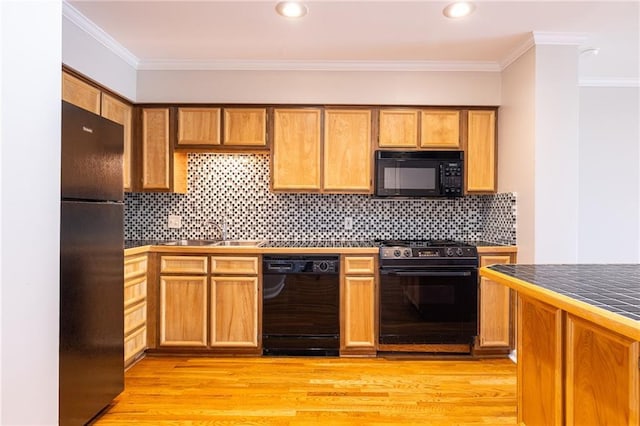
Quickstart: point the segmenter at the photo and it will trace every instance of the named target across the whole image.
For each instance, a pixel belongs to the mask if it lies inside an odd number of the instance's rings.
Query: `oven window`
[[[433,277],[381,275],[380,292],[380,343],[393,344],[424,344],[469,343],[477,333],[477,271],[469,277]]]
[[[390,190],[397,190],[401,189],[416,190],[424,189],[429,190],[434,190],[436,187],[436,168],[395,167],[384,167],[384,188]]]

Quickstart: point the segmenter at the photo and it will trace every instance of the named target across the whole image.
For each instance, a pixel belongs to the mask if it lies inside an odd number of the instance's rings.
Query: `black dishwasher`
[[[264,355],[285,356],[339,356],[339,255],[292,255],[290,256],[263,256],[263,316],[262,339]]]

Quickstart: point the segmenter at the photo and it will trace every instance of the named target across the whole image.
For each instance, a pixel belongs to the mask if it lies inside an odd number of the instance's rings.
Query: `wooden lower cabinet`
[[[562,352],[563,324],[562,310],[527,297],[519,296],[518,309],[518,423],[528,425],[563,425],[563,356]]]
[[[473,352],[478,355],[483,353],[498,354],[508,354],[514,346],[513,337],[515,315],[514,310],[514,298],[509,287],[499,284],[485,277],[480,277],[479,284],[478,340]],[[516,255],[515,250],[510,253],[481,253],[479,262],[481,267],[496,264],[516,263]]]
[[[159,256],[158,349],[162,351],[178,350],[182,352],[192,350],[198,353],[211,352],[259,354],[261,339],[259,324],[261,309],[259,269],[259,256],[209,256],[204,254],[182,255],[165,254]]]
[[[124,360],[125,366],[129,366],[142,356],[147,347],[147,270],[148,260],[146,254],[138,255],[126,256],[124,260]]]
[[[567,314],[566,343],[566,426],[591,424],[604,425],[631,425],[638,426],[640,422],[640,387],[639,342],[610,331],[583,319]]]
[[[160,276],[160,303],[159,307],[160,315],[160,346],[184,346],[205,347],[207,343],[207,276]]]
[[[518,423],[526,426],[553,425],[580,426],[585,425],[640,425],[640,342],[616,333],[599,325],[532,298],[518,295]]]
[[[341,288],[340,295],[341,301],[340,342],[340,355],[375,355],[377,348],[377,309],[376,264],[374,256],[343,256],[342,260]]]
[[[259,292],[258,277],[232,276],[213,276],[211,280],[211,347],[243,347],[258,348],[258,307],[259,303],[258,296]]]

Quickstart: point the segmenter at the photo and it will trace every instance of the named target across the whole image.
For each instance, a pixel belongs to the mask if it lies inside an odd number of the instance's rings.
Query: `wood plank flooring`
[[[267,357],[225,358],[147,357],[126,372],[125,390],[94,424],[105,425],[363,425],[369,426],[406,424],[417,425],[516,425],[516,366],[509,359],[479,360],[451,360],[363,358],[277,358]]]

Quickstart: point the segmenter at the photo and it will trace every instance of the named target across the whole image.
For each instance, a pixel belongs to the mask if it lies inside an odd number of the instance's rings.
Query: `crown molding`
[[[572,33],[550,32],[546,32],[532,31],[522,43],[512,50],[509,54],[499,61],[500,69],[503,70],[509,66],[530,49],[536,45],[568,45],[579,46],[585,44],[588,38],[586,33]]]
[[[499,61],[501,71],[505,69],[509,66],[529,50],[535,46],[535,41],[531,33],[522,43],[512,50],[509,54]]]
[[[490,62],[452,61],[448,62],[436,61],[331,61],[309,60],[184,60],[143,60],[138,63],[138,70],[207,70],[230,71],[407,71],[411,72],[430,71],[455,72],[500,72],[499,63]]]
[[[595,87],[618,88],[636,88],[640,87],[640,79],[632,78],[619,78],[615,79],[579,79],[579,87]]]
[[[127,49],[94,23],[87,18],[65,0],[62,1],[62,16],[68,19],[112,52],[118,56],[135,69],[138,69],[139,59]]]
[[[588,38],[588,34],[584,33],[551,32],[546,32],[534,31],[531,33],[535,44],[538,45],[574,45],[578,46],[584,44]]]

